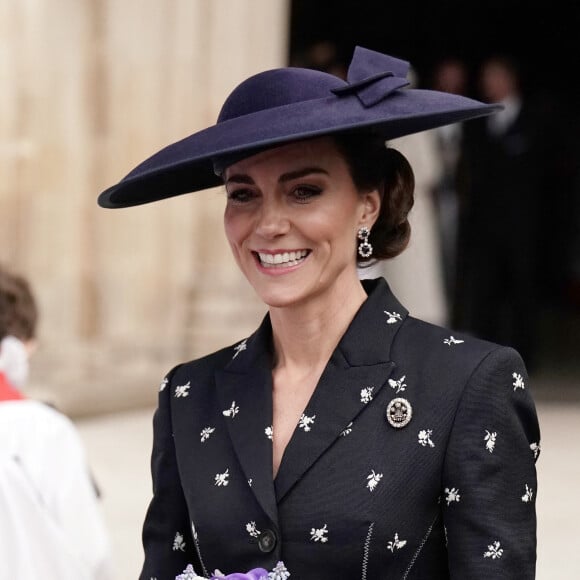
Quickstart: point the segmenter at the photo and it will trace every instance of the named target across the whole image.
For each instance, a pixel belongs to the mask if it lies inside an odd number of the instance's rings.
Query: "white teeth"
[[[274,254],[268,253],[258,253],[260,261],[264,267],[270,267],[283,265],[283,267],[288,267],[296,265],[302,261],[308,255],[308,250],[300,250],[298,251],[294,251]]]

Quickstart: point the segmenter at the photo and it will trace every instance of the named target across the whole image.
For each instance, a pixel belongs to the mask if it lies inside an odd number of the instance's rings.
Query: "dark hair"
[[[12,274],[0,267],[0,340],[6,336],[11,335],[23,341],[28,341],[35,337],[38,313],[36,304],[28,282],[22,277]]]
[[[360,192],[367,192],[376,189],[381,193],[381,204],[378,217],[371,231],[369,240],[374,249],[370,258],[358,258],[359,263],[392,258],[398,255],[405,249],[409,242],[411,230],[407,216],[413,205],[414,177],[412,169],[406,158],[395,149],[388,148],[381,137],[368,133],[347,133],[333,136],[336,146],[347,162],[354,184]]]

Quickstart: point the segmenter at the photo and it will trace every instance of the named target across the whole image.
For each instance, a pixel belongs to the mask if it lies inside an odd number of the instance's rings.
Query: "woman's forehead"
[[[270,169],[275,171],[305,163],[314,164],[332,165],[338,161],[344,161],[332,137],[320,137],[289,143],[268,149],[234,163],[225,170],[224,176],[226,180],[234,174],[247,173],[264,169]]]

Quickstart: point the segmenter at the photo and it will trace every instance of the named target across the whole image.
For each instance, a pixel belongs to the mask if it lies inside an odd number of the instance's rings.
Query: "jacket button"
[[[261,552],[268,553],[272,552],[276,545],[277,540],[276,535],[273,531],[269,530],[264,530],[258,538],[258,546]]]

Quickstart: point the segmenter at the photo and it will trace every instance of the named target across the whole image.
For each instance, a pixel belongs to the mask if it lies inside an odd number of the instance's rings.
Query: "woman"
[[[492,112],[496,109],[458,96],[405,88],[408,63],[357,47],[346,82],[321,72],[283,68],[254,76],[240,85],[225,102],[217,124],[159,152],[99,197],[103,207],[126,207],[215,185],[220,175],[226,188],[225,231],[237,263],[270,311],[258,331],[236,345],[173,369],[161,384],[152,463],[155,492],[144,525],[145,562],[141,578],[173,579],[189,565],[206,578],[215,567],[229,574],[260,566],[271,571],[281,559],[294,579],[416,578],[443,579],[534,578],[535,561],[535,461],[539,446],[539,432],[523,364],[517,352],[414,320],[381,279],[359,283],[356,262],[394,257],[409,240],[408,212],[412,205],[413,172],[402,156],[384,146],[384,140]]]

